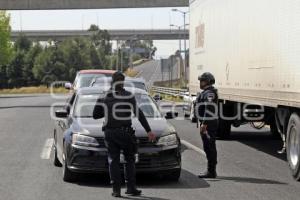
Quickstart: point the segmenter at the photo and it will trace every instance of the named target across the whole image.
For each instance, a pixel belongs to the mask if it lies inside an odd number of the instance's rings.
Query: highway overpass
[[[169,40],[188,39],[189,35],[188,31],[180,30],[161,29],[159,30],[107,30],[111,36],[111,40]],[[88,37],[93,36],[94,32],[85,31],[81,30],[28,30],[24,31],[12,31],[11,38],[14,42],[20,34],[24,34],[29,38],[35,41],[46,41],[50,40],[61,41],[67,38],[72,38],[80,36],[84,37]]]
[[[62,9],[94,9],[115,8],[137,8],[160,7],[181,7],[188,6],[189,0],[0,0],[0,10],[39,10]]]

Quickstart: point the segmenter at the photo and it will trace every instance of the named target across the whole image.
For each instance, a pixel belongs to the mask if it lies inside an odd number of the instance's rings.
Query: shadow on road
[[[122,199],[135,200],[170,200],[168,199],[155,197],[151,197],[142,195],[143,196],[137,197],[132,197],[126,196],[122,196]]]
[[[49,108],[54,107],[50,105],[17,105],[15,106],[6,106],[0,107],[0,111],[2,109],[8,109],[23,108],[30,108],[28,109],[33,108]],[[64,106],[53,106],[58,108],[60,108]]]
[[[162,177],[152,174],[138,174],[137,177],[137,184],[140,188],[163,189],[192,189],[207,188],[211,186],[205,181],[206,180],[200,179],[195,175],[183,169],[182,171],[181,178],[178,182],[174,182],[166,180]],[[77,184],[81,186],[92,187],[98,187],[109,188],[111,187],[109,182],[109,176],[105,174],[105,175],[84,174],[79,177],[79,178],[77,182],[74,183]],[[151,198],[154,199],[156,198]]]
[[[272,184],[283,185],[287,185],[287,183],[272,180],[264,179],[255,178],[245,177],[230,177],[220,176],[216,179],[212,179],[209,181],[223,181],[223,180],[227,181],[231,181],[239,183],[244,183],[261,184]]]
[[[9,96],[0,96],[0,100],[2,97],[3,99],[10,98],[28,98],[37,97],[41,97],[38,95],[13,95]]]
[[[156,176],[152,176],[138,177],[138,184],[142,187],[146,188],[159,189],[194,189],[207,188],[211,186],[204,180],[202,179],[197,178],[199,177],[186,170],[182,169],[181,175],[181,179],[177,182],[171,182],[167,180],[166,180],[162,177]]]
[[[274,139],[270,132],[266,131],[267,132],[233,132],[230,140],[232,140],[240,142],[248,146],[257,150],[273,156],[279,159],[286,161],[286,154],[278,154],[277,151],[282,149],[282,141],[279,139]]]

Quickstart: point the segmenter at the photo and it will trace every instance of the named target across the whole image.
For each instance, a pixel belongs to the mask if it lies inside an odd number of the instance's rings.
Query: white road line
[[[46,159],[50,159],[51,151],[54,140],[53,138],[48,138],[50,139],[47,139],[44,145],[41,155],[40,154],[41,159],[48,160]]]
[[[188,142],[184,140],[181,140],[181,143],[188,148],[193,150],[199,153],[204,156],[206,155],[204,151],[201,149]]]

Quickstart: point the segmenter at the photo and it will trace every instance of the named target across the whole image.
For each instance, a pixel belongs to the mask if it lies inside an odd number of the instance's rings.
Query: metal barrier
[[[176,96],[178,96],[182,97],[186,95],[184,94],[189,91],[186,89],[178,89],[174,88],[160,87],[153,86],[151,89],[153,92],[157,92],[158,93],[170,95],[178,97]]]

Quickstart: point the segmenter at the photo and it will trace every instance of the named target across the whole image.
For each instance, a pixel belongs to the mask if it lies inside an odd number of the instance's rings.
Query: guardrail
[[[187,92],[189,91],[186,89],[178,89],[174,88],[160,87],[153,86],[151,89],[153,92],[157,92],[157,93],[170,95],[178,97],[176,96],[178,96],[182,97],[186,95],[186,91]]]

